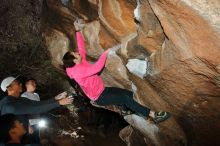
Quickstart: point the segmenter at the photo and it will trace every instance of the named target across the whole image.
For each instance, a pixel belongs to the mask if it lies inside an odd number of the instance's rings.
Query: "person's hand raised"
[[[78,19],[74,21],[75,30],[77,31],[81,31],[84,27],[85,25],[85,21],[82,19]]]
[[[73,101],[73,100],[72,96],[68,96],[68,97],[63,98],[59,100],[58,101],[60,105],[67,105],[72,103]]]

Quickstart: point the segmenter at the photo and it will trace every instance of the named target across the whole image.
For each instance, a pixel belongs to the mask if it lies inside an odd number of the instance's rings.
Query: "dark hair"
[[[65,55],[64,55],[62,60],[65,68],[72,67],[76,64],[72,61],[76,58],[70,53],[72,52],[67,51],[69,52],[65,53]]]
[[[36,79],[32,78],[28,78],[25,80],[25,84],[30,81],[34,81],[37,85],[37,83]]]
[[[6,115],[2,115],[0,118],[0,142],[5,143],[7,143],[11,138],[9,134],[10,129],[14,128],[15,126],[15,121],[19,119],[13,114],[4,114]]]

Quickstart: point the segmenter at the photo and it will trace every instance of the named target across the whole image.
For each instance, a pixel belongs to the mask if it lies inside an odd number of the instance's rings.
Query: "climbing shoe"
[[[154,116],[153,121],[157,124],[163,121],[164,121],[170,117],[170,114],[167,112],[155,112],[155,118]]]

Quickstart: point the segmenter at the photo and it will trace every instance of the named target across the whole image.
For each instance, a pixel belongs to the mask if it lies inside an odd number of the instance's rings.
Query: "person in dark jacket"
[[[1,89],[5,92],[7,92],[7,96],[3,97],[3,98],[0,102],[0,114],[2,115],[11,113],[17,115],[19,120],[22,122],[26,130],[28,129],[28,115],[34,114],[38,114],[46,112],[55,108],[60,107],[60,105],[64,105],[71,104],[73,99],[71,98],[66,97],[59,100],[55,100],[54,98],[48,99],[50,100],[39,101],[35,101],[25,98],[21,98],[20,95],[22,91],[22,84],[14,77],[6,77],[1,83]]]

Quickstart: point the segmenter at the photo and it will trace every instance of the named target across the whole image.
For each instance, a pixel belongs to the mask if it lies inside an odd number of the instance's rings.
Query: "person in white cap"
[[[1,86],[2,91],[6,92],[7,88],[11,85],[14,80],[16,80],[16,78],[11,76],[6,78],[2,81]]]
[[[1,83],[1,87],[2,91],[7,92],[7,96],[3,97],[3,98],[0,102],[0,115],[8,114],[11,113],[17,115],[18,115],[19,120],[23,123],[26,130],[28,130],[28,117],[27,115],[43,113],[58,107],[61,105],[64,105],[71,104],[73,100],[72,98],[66,97],[59,100],[55,100],[54,98],[48,99],[50,100],[39,101],[35,101],[25,98],[21,98],[20,95],[22,91],[22,84],[14,77],[6,77]]]

